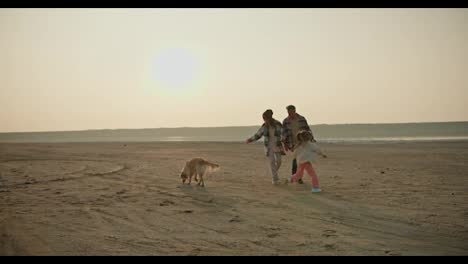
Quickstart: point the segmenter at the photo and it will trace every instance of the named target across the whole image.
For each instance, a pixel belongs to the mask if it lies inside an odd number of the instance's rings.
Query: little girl
[[[318,154],[325,158],[327,157],[319,148],[316,143],[311,142],[312,135],[309,131],[303,130],[298,132],[296,136],[298,144],[294,151],[294,157],[296,158],[299,165],[297,172],[294,175],[290,176],[290,182],[295,182],[302,178],[305,169],[309,175],[312,179],[312,185],[313,187],[311,191],[312,193],[320,192],[318,178],[312,164],[316,162],[316,155]]]

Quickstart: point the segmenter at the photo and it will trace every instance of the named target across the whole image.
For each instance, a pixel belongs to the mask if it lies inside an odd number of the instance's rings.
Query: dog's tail
[[[220,165],[216,163],[211,162],[204,160],[204,164],[208,166],[206,167],[208,167],[210,172],[212,172],[216,171],[220,169]]]
[[[211,163],[213,162],[206,161],[206,164],[212,168],[215,169],[219,169],[220,167],[220,165],[216,163]]]

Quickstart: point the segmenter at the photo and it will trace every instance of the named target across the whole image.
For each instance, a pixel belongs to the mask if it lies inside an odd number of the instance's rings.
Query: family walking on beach
[[[327,157],[319,148],[315,140],[312,132],[307,122],[306,118],[296,113],[296,108],[292,104],[286,107],[289,116],[285,118],[282,123],[273,118],[273,111],[269,109],[265,111],[262,115],[264,122],[255,135],[247,139],[245,143],[250,143],[258,140],[264,136],[264,144],[265,154],[270,162],[268,162],[273,184],[278,186],[279,182],[278,170],[281,166],[281,160],[283,155],[288,151],[292,152],[293,156],[292,167],[292,173],[288,178],[288,182],[292,183],[294,182],[303,183],[302,178],[305,171],[311,177],[313,186],[311,192],[320,192],[319,181],[313,165],[317,160],[317,154],[325,158]]]

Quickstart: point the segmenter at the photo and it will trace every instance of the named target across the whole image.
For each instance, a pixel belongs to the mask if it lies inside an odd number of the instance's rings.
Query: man
[[[296,137],[297,133],[302,130],[310,131],[312,137],[311,141],[315,142],[313,134],[305,118],[297,113],[296,114],[296,109],[294,105],[290,105],[286,107],[288,113],[288,117],[283,120],[282,140],[286,151],[294,151],[295,147],[298,143]],[[296,174],[297,168],[297,160],[293,158],[292,167],[292,175]],[[297,183],[303,184],[302,178]]]

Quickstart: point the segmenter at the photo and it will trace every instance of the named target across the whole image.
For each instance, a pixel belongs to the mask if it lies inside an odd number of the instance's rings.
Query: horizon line
[[[251,127],[255,127],[260,125],[243,125],[239,126],[219,126],[197,127],[165,127],[143,128],[102,128],[92,129],[70,130],[57,130],[35,131],[18,131],[4,132],[0,132],[0,134],[13,133],[48,133],[71,132],[81,132],[88,131],[111,130],[134,130],[157,129],[184,129],[197,128],[195,129],[202,128],[232,128]],[[332,125],[383,125],[390,124],[388,125],[395,124],[416,124],[439,123],[464,123],[468,121],[432,121],[428,122],[401,122],[379,123],[336,123],[330,124],[326,123],[314,124],[309,124],[309,126]]]

